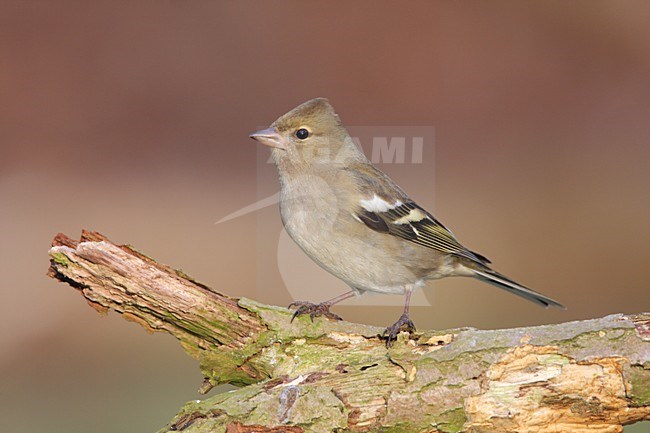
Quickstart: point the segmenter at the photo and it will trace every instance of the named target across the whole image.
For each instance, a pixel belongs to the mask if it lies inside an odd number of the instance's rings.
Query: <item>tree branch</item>
[[[102,314],[111,309],[151,331],[167,331],[176,337],[188,354],[198,360],[205,381],[200,391],[204,393],[218,383],[232,383],[243,388],[186,405],[164,431],[211,432],[429,432],[536,432],[610,433],[622,431],[622,425],[650,419],[650,314],[614,315],[599,319],[536,327],[486,331],[469,328],[420,332],[411,337],[404,333],[390,350],[378,336],[383,329],[364,325],[300,317],[290,325],[291,312],[286,309],[222,295],[177,270],[160,264],[129,246],[116,245],[98,233],[84,231],[79,243],[59,233],[52,243],[49,275],[79,290],[91,306]]]

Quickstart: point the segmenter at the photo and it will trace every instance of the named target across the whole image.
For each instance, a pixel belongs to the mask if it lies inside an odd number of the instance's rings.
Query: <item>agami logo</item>
[[[433,186],[435,158],[435,130],[433,126],[358,126],[347,128],[355,142],[372,162],[380,167],[395,165],[408,165],[410,170],[418,172],[421,178],[427,178],[429,186]],[[318,272],[310,258],[305,255],[293,241],[283,228],[278,237],[276,260],[279,273],[286,288],[293,300],[323,301],[350,289],[342,281],[326,272]],[[279,185],[269,150],[259,145],[258,150],[258,199],[251,203],[221,218],[216,224],[223,224],[234,219],[257,212],[270,206],[277,206],[279,202]],[[368,292],[362,296],[345,301],[341,305],[368,305],[403,306],[403,295],[378,295]],[[427,291],[427,296],[420,290],[416,290],[411,299],[411,306],[427,306],[431,305],[427,297],[432,297],[432,291]],[[399,184],[399,176],[394,177]],[[389,167],[386,172],[391,172]]]

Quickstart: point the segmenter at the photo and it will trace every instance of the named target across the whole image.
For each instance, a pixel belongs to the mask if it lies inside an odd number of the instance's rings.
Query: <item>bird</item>
[[[409,315],[410,294],[425,285],[426,281],[456,276],[471,277],[493,285],[545,307],[552,306],[564,308],[560,303],[509,278],[493,269],[488,258],[463,246],[448,228],[406,194],[394,181],[372,164],[353,140],[327,98],[316,98],[303,103],[280,117],[267,128],[250,134],[250,138],[271,148],[272,159],[278,169],[280,188],[280,216],[287,233],[306,255],[323,268],[346,283],[350,291],[320,303],[297,301],[290,304],[288,308],[296,308],[291,320],[308,313],[313,321],[317,315],[340,321],[341,317],[329,310],[334,304],[366,292],[404,295],[404,310],[398,320],[381,334],[389,348],[402,331],[412,334],[416,329]]]

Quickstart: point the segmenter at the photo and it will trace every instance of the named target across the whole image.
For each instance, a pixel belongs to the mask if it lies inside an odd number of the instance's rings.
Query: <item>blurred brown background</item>
[[[462,242],[493,259],[496,268],[567,304],[568,311],[544,310],[481,283],[463,279],[438,282],[425,293],[433,306],[415,308],[413,318],[420,328],[524,326],[649,310],[650,206],[650,3],[641,1],[509,2],[326,3],[274,2],[52,2],[0,1],[0,221],[2,281],[0,296],[0,432],[153,432],[165,424],[185,401],[196,398],[201,378],[196,365],[168,335],[151,335],[114,314],[100,318],[73,289],[46,278],[48,244],[58,231],[77,237],[82,228],[98,230],[118,242],[129,243],[162,262],[177,267],[224,293],[284,305],[292,300],[278,269],[279,215],[275,206],[219,225],[214,222],[264,196],[259,179],[269,191],[278,190],[273,166],[258,164],[261,151],[246,136],[304,100],[326,95],[349,126],[428,125],[435,127],[435,165],[384,167],[412,196],[454,230]],[[401,307],[357,304],[334,309],[349,320],[387,326],[399,316]],[[307,280],[320,285],[327,276],[315,265],[301,261]],[[322,295],[322,300],[339,293],[339,286]]]

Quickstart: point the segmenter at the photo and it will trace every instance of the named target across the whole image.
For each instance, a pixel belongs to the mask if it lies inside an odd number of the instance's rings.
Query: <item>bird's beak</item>
[[[249,135],[249,137],[267,146],[274,148],[282,149],[286,149],[285,145],[281,136],[275,128],[271,127],[266,129],[255,132]]]

